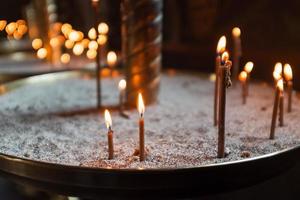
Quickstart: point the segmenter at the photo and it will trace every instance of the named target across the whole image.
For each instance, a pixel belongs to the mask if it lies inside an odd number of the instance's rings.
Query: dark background
[[[233,0],[164,0],[164,25],[163,60],[164,67],[173,67],[183,69],[190,69],[208,72],[214,72],[214,55],[217,41],[221,35],[227,35],[229,47],[231,47],[231,29],[235,26],[239,26],[242,31],[242,39],[243,51],[242,64],[250,60],[256,64],[253,73],[253,78],[271,80],[274,63],[278,61],[290,63],[293,67],[295,84],[300,90],[300,71],[297,67],[300,63],[299,53],[300,39],[300,0],[294,0],[281,1],[277,0],[252,0],[245,1]],[[206,199],[299,199],[300,179],[300,164],[292,170],[270,181],[247,189],[226,194],[202,198]],[[93,23],[93,16],[91,12],[91,6],[88,0],[57,0],[59,21],[71,23],[77,29],[87,32]],[[102,0],[103,11],[101,16],[110,26],[110,49],[120,50],[120,0]],[[23,17],[24,7],[30,1],[26,0],[1,1],[0,12],[0,18],[12,21]],[[15,200],[24,198],[9,184],[1,179],[0,192],[1,198]]]

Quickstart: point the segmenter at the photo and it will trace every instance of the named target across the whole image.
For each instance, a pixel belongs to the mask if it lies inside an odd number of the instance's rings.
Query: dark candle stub
[[[108,137],[108,159],[112,159],[114,158],[114,154],[113,139],[113,131],[110,129],[112,128],[110,128],[107,135]]]

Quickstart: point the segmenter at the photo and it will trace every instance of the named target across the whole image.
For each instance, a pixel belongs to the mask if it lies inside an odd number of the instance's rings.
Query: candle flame
[[[40,48],[37,52],[37,56],[39,59],[43,59],[47,57],[47,49],[43,48]]]
[[[114,51],[110,51],[109,53],[108,51],[107,57],[107,61],[108,65],[112,67],[113,66],[114,66],[117,61],[117,56],[115,52]]]
[[[65,43],[65,47],[68,49],[72,49],[74,45],[74,42],[71,40],[66,40]]]
[[[88,33],[88,37],[92,40],[95,40],[97,38],[97,34],[95,28],[91,28]]]
[[[282,76],[282,64],[279,62],[278,61],[275,65],[273,73],[273,76],[275,80],[279,80]]]
[[[248,73],[249,74],[250,74],[254,66],[254,63],[252,62],[247,62],[244,67],[244,71]]]
[[[125,80],[123,79],[119,81],[118,87],[120,91],[124,90],[126,88],[126,84],[127,84]]]
[[[97,55],[97,51],[94,49],[89,49],[86,54],[86,56],[90,59],[95,59]]]
[[[280,91],[283,91],[284,87],[283,80],[284,79],[280,78],[277,83],[277,89],[278,87]]]
[[[284,67],[284,74],[285,78],[287,81],[291,81],[293,79],[293,75],[291,65],[289,64],[285,64]]]
[[[220,54],[224,52],[226,48],[226,38],[227,37],[223,36],[219,39],[217,46],[217,53]]]
[[[98,33],[101,34],[106,35],[108,33],[109,29],[109,27],[106,23],[102,22],[98,25]]]
[[[106,109],[105,108],[104,116],[107,129],[111,129],[112,125],[112,121],[111,116],[108,110]]]
[[[246,71],[242,71],[239,75],[239,80],[242,82],[246,81],[247,77],[247,72]]]
[[[65,53],[61,55],[60,59],[63,64],[68,64],[70,61],[70,55],[67,53]]]
[[[36,50],[37,50],[43,46],[43,43],[41,39],[37,38],[33,40],[32,43],[32,47]]]
[[[95,41],[93,40],[89,42],[88,47],[90,49],[97,50],[98,48],[98,43]]]
[[[102,46],[103,45],[107,42],[107,36],[105,35],[100,35],[102,34],[99,35],[97,40],[98,44]]]
[[[241,31],[239,27],[234,27],[232,30],[232,35],[235,37],[240,37],[241,33]]]
[[[229,55],[227,51],[226,51],[222,54],[221,58],[222,62],[225,62],[229,60]]]
[[[75,46],[73,48],[73,53],[78,56],[82,54],[84,50],[84,48],[82,44],[80,43],[79,43],[75,44]]]
[[[145,108],[142,95],[140,92],[138,95],[138,111],[141,117],[143,117],[145,110]]]
[[[4,30],[5,26],[6,28],[7,22],[6,20],[0,20],[0,31]]]

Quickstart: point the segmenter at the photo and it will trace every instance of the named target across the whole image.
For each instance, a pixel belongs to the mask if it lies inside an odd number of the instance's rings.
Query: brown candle
[[[275,93],[275,98],[273,107],[273,111],[271,124],[270,135],[270,139],[274,139],[275,137],[275,131],[277,115],[278,111],[279,103],[280,96],[283,91],[283,80],[281,79],[278,81],[277,81]]]
[[[141,93],[139,93],[138,96],[138,111],[140,115],[139,124],[139,149],[140,161],[144,161],[145,159],[145,150],[144,133],[144,116],[145,108],[143,100]]]
[[[113,139],[113,132],[111,126],[112,128],[112,122],[110,114],[108,110],[105,110],[104,114],[106,126],[107,126],[108,134],[107,133],[108,141],[108,159],[112,159],[114,158],[114,154]]]
[[[216,76],[215,82],[215,86],[214,103],[214,125],[217,126],[218,120],[218,115],[219,97],[219,70],[221,63],[221,54],[225,51],[226,45],[226,37],[224,36],[222,36],[219,40],[217,47],[216,61],[215,66],[215,78]]]
[[[280,92],[279,99],[279,126],[284,126],[284,96],[283,92]]]
[[[241,32],[240,28],[236,27],[232,29],[232,33],[234,45],[233,58],[233,68],[232,72],[233,72],[232,76],[234,81],[236,81],[238,77],[238,73],[240,66],[239,68],[240,63],[240,59],[242,54],[241,40],[240,38]]]
[[[101,47],[97,48],[97,54],[95,59],[96,65],[96,85],[97,103],[97,108],[99,109],[101,106],[101,71],[101,60],[100,62]],[[99,9],[98,0],[92,0],[92,4],[94,11],[94,18],[95,16],[94,23],[94,28],[96,32],[96,39],[99,34],[98,33],[98,19]]]
[[[222,63],[219,70],[220,76],[220,89],[219,108],[219,113],[218,132],[218,158],[223,158],[225,155],[225,119],[226,99],[226,88],[227,88],[231,86],[230,73],[230,69],[232,65],[231,61],[228,60],[229,56],[227,52],[222,53]]]
[[[247,72],[243,71],[239,74],[239,79],[241,84],[242,92],[242,103],[245,104],[246,104],[247,92],[247,84],[246,86],[247,82]]]
[[[292,97],[293,85],[292,78],[293,80],[293,75],[291,66],[289,64],[285,64],[284,67],[284,76],[287,83],[287,87],[288,101],[288,106],[287,111],[290,112],[292,111]]]
[[[245,84],[245,91],[247,97],[249,94],[249,90],[250,78],[250,74],[253,69],[254,65],[253,62],[247,62],[244,67],[244,70],[247,74],[247,78]]]

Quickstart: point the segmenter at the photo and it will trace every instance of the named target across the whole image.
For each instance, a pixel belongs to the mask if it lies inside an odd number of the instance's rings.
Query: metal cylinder
[[[160,79],[161,57],[162,27],[162,20],[163,16],[162,14],[163,0],[122,0],[121,8],[122,12],[122,48],[127,84],[126,95],[127,93],[127,105],[132,106],[136,106],[138,93],[141,92],[145,103],[149,104],[157,101]]]

